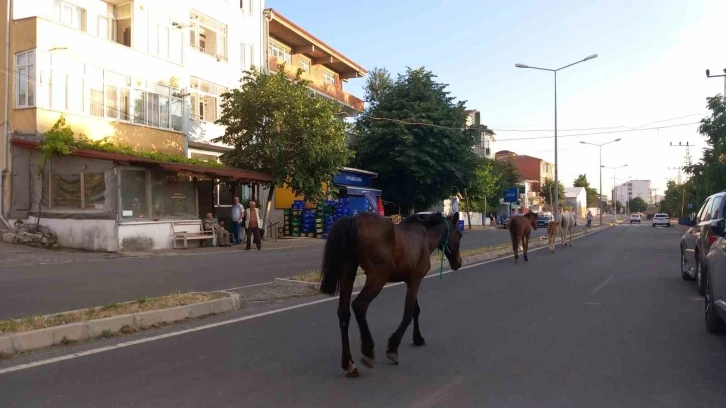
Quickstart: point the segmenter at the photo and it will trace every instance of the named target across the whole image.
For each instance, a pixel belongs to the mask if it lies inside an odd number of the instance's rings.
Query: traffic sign
[[[507,188],[505,191],[504,197],[504,201],[507,202],[512,203],[517,201],[518,195],[518,190],[517,186],[512,188]]]

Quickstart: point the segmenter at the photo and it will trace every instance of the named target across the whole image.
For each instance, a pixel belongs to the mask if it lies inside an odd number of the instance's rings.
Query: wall
[[[60,247],[98,251],[114,252],[118,251],[118,247],[116,239],[116,224],[115,220],[88,220],[66,219],[49,219],[41,217],[40,224],[49,228],[57,234],[57,243]],[[37,220],[35,216],[30,216],[27,221],[33,225]]]

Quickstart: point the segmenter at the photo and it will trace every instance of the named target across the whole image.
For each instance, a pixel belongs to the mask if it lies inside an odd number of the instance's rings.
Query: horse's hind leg
[[[341,365],[343,369],[348,377],[359,377],[359,372],[352,358],[349,341],[349,324],[351,315],[350,310],[350,304],[355,276],[346,272],[341,276],[338,315],[341,334],[342,346],[343,350],[342,355]]]
[[[516,236],[512,236],[511,238],[512,242],[512,246],[513,250],[515,263],[518,263],[519,256],[518,253],[519,244],[519,240]]]
[[[363,355],[362,362],[368,367],[373,368],[375,359],[374,350],[374,344],[366,318],[366,314],[369,306],[373,299],[380,293],[386,282],[384,279],[377,278],[371,278],[372,274],[366,274],[369,276],[364,287],[353,302],[352,306],[361,334],[361,350]]]
[[[419,324],[420,308],[419,303],[416,296],[414,308],[413,321],[414,322],[413,341],[415,346],[422,346],[425,344],[425,340],[421,334]]]
[[[395,364],[399,364],[398,347],[407,328],[413,318],[417,295],[421,280],[420,279],[408,283],[403,318],[397,330],[388,338],[387,358]]]
[[[528,251],[529,237],[530,236],[525,234],[522,239],[523,245],[523,257],[526,263],[527,261],[528,263]]]

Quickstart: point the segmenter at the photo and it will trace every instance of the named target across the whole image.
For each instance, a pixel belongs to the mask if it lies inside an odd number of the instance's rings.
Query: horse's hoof
[[[364,356],[361,360],[364,365],[370,368],[374,368],[375,363],[375,359]]]
[[[516,258],[514,262],[516,263],[514,264],[518,263],[518,261]]]
[[[414,340],[414,345],[418,347],[422,346],[426,344],[425,339],[421,336],[417,336],[419,337],[414,337],[413,342]]]
[[[350,361],[348,370],[346,372],[346,377],[351,378],[355,378],[360,376],[360,373],[357,368],[353,362],[351,362]]]
[[[391,352],[389,352],[386,354],[388,359],[395,365],[398,365],[399,363],[399,357],[397,353]]]

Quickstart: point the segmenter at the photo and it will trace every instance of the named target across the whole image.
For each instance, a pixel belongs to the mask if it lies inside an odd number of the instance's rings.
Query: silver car
[[[667,213],[656,213],[652,219],[652,223],[653,227],[660,226],[658,225],[663,226],[670,227],[670,219]]]
[[[716,238],[715,242],[711,246],[706,258],[706,266],[707,272],[704,276],[705,284],[705,310],[705,324],[708,332],[721,334],[726,333],[726,237],[726,220],[722,219],[709,225],[710,235]]]

